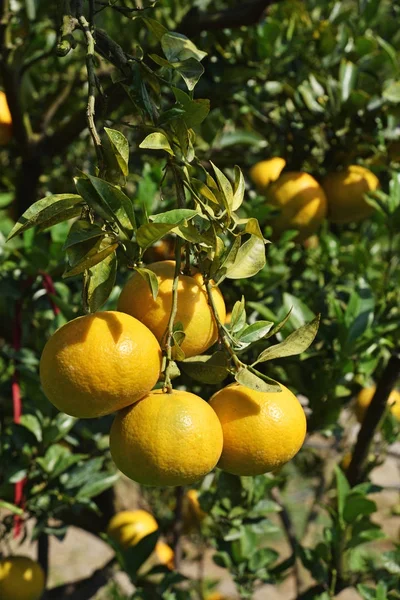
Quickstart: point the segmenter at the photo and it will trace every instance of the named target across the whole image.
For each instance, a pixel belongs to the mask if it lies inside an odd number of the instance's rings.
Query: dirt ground
[[[62,543],[53,537],[50,541],[50,557],[49,588],[90,576],[92,572],[106,564],[113,556],[112,550],[100,539],[82,530],[71,527]],[[374,498],[378,505],[378,513],[374,516],[374,520],[381,523],[388,538],[380,543],[380,547],[385,550],[391,548],[394,540],[398,541],[400,525],[400,516],[392,516],[391,509],[400,500],[400,443],[392,448],[384,464],[374,470],[372,474],[373,482],[383,487],[383,491]],[[263,586],[254,594],[254,600],[291,600],[297,597],[294,577],[290,577],[280,586]],[[220,580],[218,590],[236,600],[238,597],[235,591],[235,587],[227,572],[214,564],[212,558],[212,550],[205,554],[205,571],[208,578]],[[21,546],[12,541],[11,551],[36,557],[36,544],[25,543]],[[297,488],[290,493],[290,504],[294,507],[308,501],[302,490]],[[278,549],[282,558],[289,555],[289,548],[284,540],[280,539],[268,544]],[[197,566],[187,559],[182,566],[183,573],[189,576],[196,577]],[[132,589],[127,577],[120,572],[116,578],[120,587],[128,592]],[[356,600],[361,597],[353,590],[346,590],[338,596],[338,600]],[[306,586],[312,583],[307,573],[301,569],[301,575]],[[107,600],[107,593],[100,591],[92,600]],[[310,531],[308,535],[311,541],[314,532]],[[192,551],[188,546],[188,555]]]

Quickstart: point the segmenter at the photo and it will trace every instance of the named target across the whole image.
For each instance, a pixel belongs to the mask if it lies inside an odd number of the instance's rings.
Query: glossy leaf
[[[167,32],[161,39],[161,47],[168,61],[172,62],[183,61],[190,59],[194,59],[197,61],[201,61],[207,54],[207,53],[198,49],[193,42],[192,42],[184,35],[174,32]]]
[[[112,129],[105,127],[104,130],[107,136],[112,148],[114,154],[123,175],[126,176],[129,174],[129,145],[128,141],[124,135],[120,131]]]
[[[76,244],[95,238],[99,237],[104,236],[105,232],[99,225],[91,223],[85,220],[77,220],[73,225],[70,230],[66,240],[62,249],[65,250]]]
[[[115,282],[117,270],[117,263],[116,252],[114,251],[108,255],[100,262],[89,269],[89,280],[87,288],[87,303],[91,312],[95,312],[101,308],[107,301],[113,289]]]
[[[43,229],[51,226],[55,224],[71,218],[80,214],[83,204],[83,200],[80,195],[72,194],[56,194],[44,198],[36,202],[25,211],[14,226],[8,236],[7,240],[11,239],[17,235],[35,226],[39,226]]]
[[[146,282],[151,290],[152,296],[154,300],[157,298],[159,285],[158,283],[158,279],[155,273],[149,269],[142,267],[136,267],[135,270]]]
[[[102,240],[101,244],[91,250],[79,261],[70,268],[65,271],[62,277],[66,278],[78,275],[88,269],[92,268],[110,255],[114,253],[118,246],[118,243],[112,243],[108,240]]]
[[[273,326],[273,323],[269,321],[258,321],[246,327],[240,334],[239,338],[240,342],[248,344],[253,343],[262,339],[266,336]]]
[[[162,133],[158,132],[155,132],[148,135],[142,142],[139,147],[143,149],[158,150],[163,150],[173,156],[174,153],[166,136]]]
[[[298,329],[292,333],[283,341],[263,351],[259,356],[254,364],[280,358],[297,355],[307,350],[313,341],[318,331],[320,317],[318,315],[314,320]]]
[[[269,383],[260,377],[250,371],[246,367],[242,367],[239,371],[235,373],[235,380],[242,385],[249,388],[259,392],[281,392],[281,389],[278,384],[271,379],[271,383]]]
[[[128,236],[130,238],[136,226],[133,205],[130,199],[122,190],[108,182],[99,178],[93,176],[89,176],[89,179],[97,193],[108,206],[111,210],[119,225]]]
[[[259,272],[265,265],[265,247],[264,242],[257,237],[253,235],[239,248],[235,261],[231,267],[227,269],[226,277],[230,279],[239,279],[251,277]]]
[[[229,374],[227,358],[225,353],[217,351],[212,355],[204,355],[187,358],[179,364],[180,368],[191,378],[202,383],[209,384],[218,384],[225,380],[228,374]]]

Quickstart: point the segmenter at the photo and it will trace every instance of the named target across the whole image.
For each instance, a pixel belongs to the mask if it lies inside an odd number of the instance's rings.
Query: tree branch
[[[245,3],[237,3],[234,7],[210,13],[203,13],[196,9],[192,9],[188,12],[179,26],[178,31],[190,37],[196,35],[202,31],[208,31],[242,27],[252,25],[258,22],[261,18],[266,8],[278,0],[253,0]]]
[[[351,486],[355,485],[361,481],[363,476],[363,466],[376,430],[387,407],[387,402],[391,392],[400,376],[400,352],[392,355],[378,382],[375,393],[368,407],[362,423],[349,467],[347,473],[347,477]]]

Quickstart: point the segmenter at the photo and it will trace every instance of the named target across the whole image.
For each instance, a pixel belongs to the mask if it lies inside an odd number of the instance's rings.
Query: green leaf
[[[286,292],[283,295],[283,309],[288,313],[286,321],[290,316],[290,320],[287,326],[290,326],[290,332],[302,326],[306,323],[314,319],[315,315],[302,300]]]
[[[143,149],[158,150],[163,150],[167,152],[173,157],[174,153],[166,136],[162,133],[158,132],[155,132],[148,135],[142,142],[139,147]]]
[[[168,61],[172,63],[179,61],[184,61],[188,59],[194,59],[199,62],[208,54],[200,50],[184,35],[174,32],[167,32],[161,39],[161,47]]]
[[[104,456],[100,456],[89,460],[85,461],[81,464],[77,465],[69,472],[68,477],[64,483],[64,487],[69,490],[76,488],[80,488],[86,483],[92,479],[102,468],[104,461]]]
[[[218,384],[225,380],[229,372],[229,364],[225,353],[218,351],[211,355],[202,355],[188,358],[181,362],[179,366],[187,375],[196,381],[207,384]]]
[[[207,99],[199,99],[193,100],[184,92],[178,88],[173,88],[173,90],[176,100],[182,107],[184,111],[184,119],[187,126],[189,128],[195,127],[201,124],[207,116],[210,110],[210,101]]]
[[[77,220],[72,226],[63,247],[63,251],[74,245],[82,242],[87,240],[99,237],[104,236],[105,232],[101,227],[95,224],[90,223],[84,220]]]
[[[95,312],[101,308],[108,299],[113,289],[115,282],[117,270],[117,263],[116,252],[113,252],[108,255],[100,262],[89,269],[88,273],[89,279],[87,289],[87,302],[91,312]]]
[[[346,498],[343,510],[343,516],[344,520],[348,523],[352,523],[360,518],[371,514],[376,511],[376,504],[371,500],[365,497],[358,494],[353,494],[349,493]]]
[[[58,194],[46,197],[36,202],[28,208],[18,220],[9,234],[7,240],[8,241],[17,235],[35,226],[39,226],[44,229],[55,224],[74,217],[80,214],[83,201],[81,195],[71,194]]]
[[[325,112],[324,106],[321,106],[315,98],[311,87],[309,82],[304,82],[297,87],[298,91],[303,101],[305,106],[313,113],[321,113]]]
[[[192,177],[191,182],[195,192],[199,195],[202,196],[214,204],[219,206],[219,202],[213,191],[203,182]]]
[[[129,197],[124,194],[119,188],[102,179],[88,175],[89,179],[98,195],[109,208],[119,226],[126,234],[130,240],[136,227],[133,205]]]
[[[90,208],[92,208],[97,215],[108,221],[112,222],[115,220],[114,215],[110,207],[96,191],[88,177],[79,177],[74,179],[77,190],[83,198]]]
[[[173,229],[179,224],[157,223],[147,223],[140,226],[137,232],[136,236],[136,240],[138,244],[141,248],[145,249],[149,247],[168,233]]]
[[[168,31],[168,30],[160,23],[156,20],[148,17],[144,17],[140,16],[140,17],[145,24],[158,41],[161,41],[162,37],[169,32]]]
[[[134,547],[129,548],[124,552],[123,561],[124,570],[129,573],[131,578],[135,578],[136,573],[139,569],[154,551],[159,535],[159,529],[142,538]]]
[[[336,478],[337,498],[337,507],[338,513],[342,523],[343,523],[343,516],[344,508],[347,497],[351,490],[350,486],[342,470],[336,465],[334,469]]]
[[[232,211],[236,211],[240,207],[242,203],[244,198],[245,188],[245,182],[242,171],[239,167],[235,165],[234,169],[235,173],[235,179],[233,191]]]
[[[249,566],[250,570],[254,572],[262,568],[269,567],[272,563],[276,561],[279,556],[278,552],[270,548],[262,548],[255,551],[252,555],[249,561]]]
[[[150,218],[152,222],[157,223],[165,223],[170,224],[176,226],[183,222],[183,221],[191,219],[196,216],[200,216],[198,211],[190,209],[174,209],[166,212],[153,215]]]
[[[239,279],[251,277],[259,272],[265,265],[265,247],[264,242],[257,237],[253,235],[239,248],[235,261],[231,267],[227,269],[226,277],[230,279]]]
[[[235,379],[238,383],[256,391],[263,392],[281,392],[281,389],[279,385],[271,379],[271,383],[269,383],[248,370],[245,366],[237,371],[235,375]]]
[[[109,239],[104,239],[99,246],[93,249],[77,263],[72,267],[64,272],[62,276],[64,278],[75,276],[93,267],[102,261],[110,255],[114,253],[118,246],[118,243],[110,243]]]
[[[149,269],[141,267],[141,268],[135,267],[135,271],[140,274],[142,278],[146,281],[150,289],[154,300],[157,298],[159,285],[158,283],[158,279],[155,273]]]
[[[233,307],[230,322],[230,328],[233,333],[241,331],[246,324],[246,320],[245,299],[243,295],[240,301],[236,301]]]
[[[0,500],[0,508],[7,510],[11,512],[16,515],[22,516],[24,514],[24,510],[16,506],[15,505],[3,500]]]
[[[111,129],[105,127],[104,130],[107,136],[112,148],[114,154],[123,175],[126,176],[129,174],[129,169],[128,165],[129,161],[129,145],[128,141],[124,135],[119,131]]]
[[[248,326],[242,331],[238,337],[241,343],[250,344],[260,340],[270,331],[273,326],[273,322],[267,321],[258,321]]]
[[[102,472],[93,475],[86,484],[81,487],[78,492],[76,497],[77,499],[90,498],[97,496],[104,491],[109,488],[113,486],[119,478],[118,473],[107,475]]]
[[[355,64],[350,61],[342,60],[340,65],[339,74],[339,79],[341,87],[341,98],[342,102],[346,102],[348,99],[356,84],[358,72],[358,68]]]
[[[35,415],[26,413],[21,416],[20,421],[20,425],[24,427],[30,431],[34,435],[39,444],[42,440],[42,429],[41,424],[39,420]]]
[[[233,203],[233,192],[231,184],[223,172],[210,161],[217,181],[218,188],[222,195],[225,207],[229,214],[231,210]]]
[[[386,87],[382,93],[382,96],[388,101],[396,104],[400,102],[400,81],[396,81],[391,83]]]
[[[192,91],[195,87],[204,72],[204,68],[200,62],[193,58],[189,58],[189,59],[182,62],[175,62],[173,65],[175,69],[180,75],[184,80],[189,91]]]
[[[274,359],[296,355],[305,351],[312,343],[318,331],[320,317],[318,315],[314,320],[298,329],[292,333],[283,341],[261,352],[254,364]]]
[[[51,423],[49,427],[44,429],[43,434],[43,440],[46,445],[51,443],[56,442],[64,438],[67,433],[71,430],[75,423],[76,423],[77,419],[71,416],[64,413],[58,413],[54,418]]]
[[[10,192],[2,192],[4,193],[0,193],[0,209],[6,208],[7,206],[11,204],[14,198],[14,193]]]

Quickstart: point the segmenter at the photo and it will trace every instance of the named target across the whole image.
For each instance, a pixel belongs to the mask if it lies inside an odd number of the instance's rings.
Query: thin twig
[[[85,34],[87,46],[86,63],[88,78],[88,98],[86,114],[87,118],[88,126],[96,151],[99,164],[102,164],[101,140],[95,125],[95,95],[96,85],[95,62],[95,42],[92,31],[87,20],[83,15],[79,15],[78,20]]]
[[[215,322],[216,322],[218,330],[219,339],[230,359],[231,359],[236,370],[237,371],[244,366],[242,362],[238,359],[232,347],[229,339],[226,333],[225,328],[219,317],[216,307],[212,292],[213,291],[213,287],[211,282],[205,274],[205,281],[208,298],[208,302],[211,308]]]
[[[181,264],[181,248],[182,242],[180,238],[176,238],[175,245],[175,268],[172,289],[172,299],[171,310],[168,322],[165,346],[165,350],[167,361],[165,372],[164,389],[167,393],[172,393],[171,372],[173,361],[173,331],[178,305],[178,288]]]
[[[362,423],[349,467],[347,471],[347,477],[351,486],[354,486],[362,480],[364,463],[367,456],[371,442],[387,407],[387,402],[391,392],[400,376],[400,354],[397,353],[392,355],[377,384],[375,393],[368,407]]]

